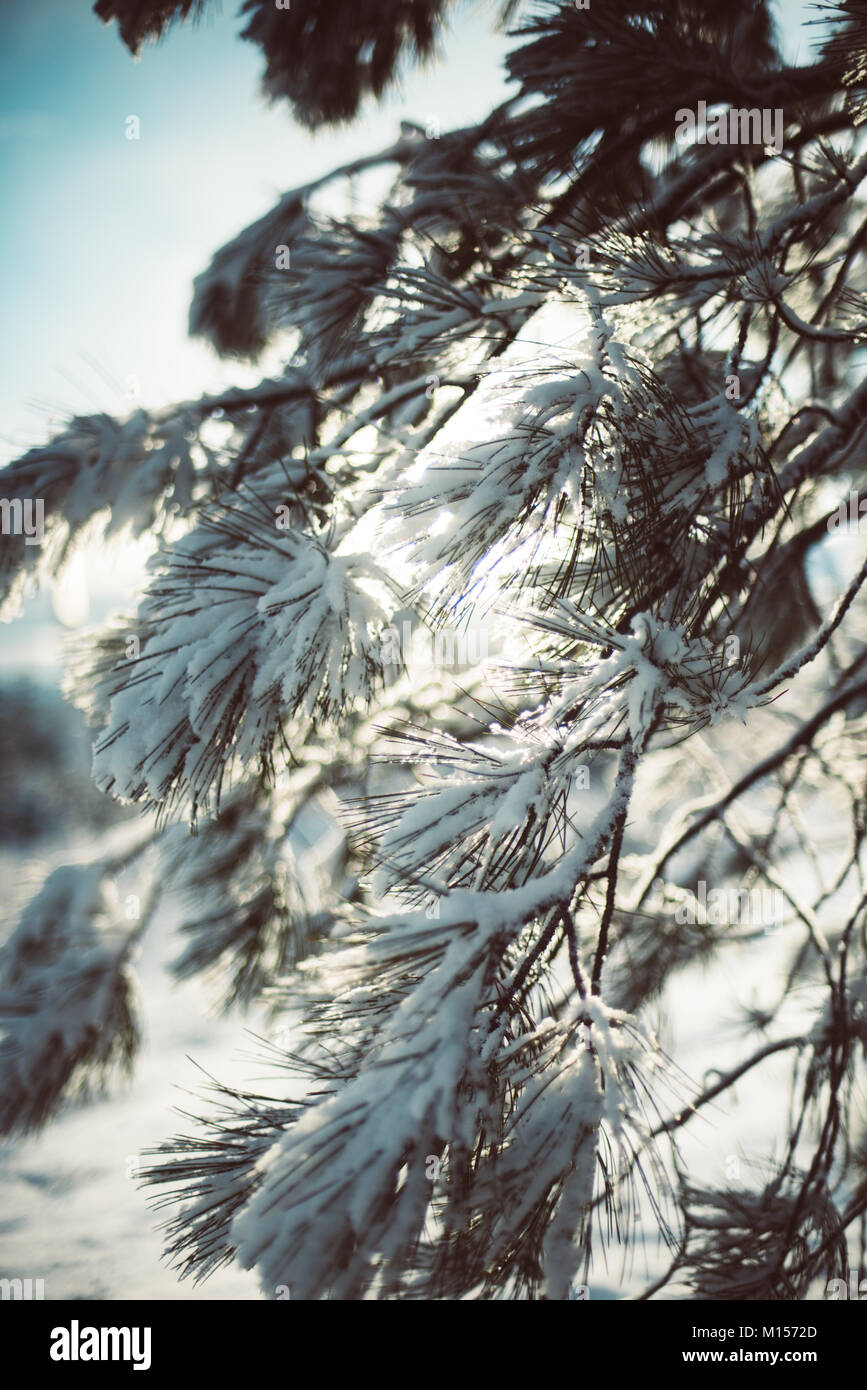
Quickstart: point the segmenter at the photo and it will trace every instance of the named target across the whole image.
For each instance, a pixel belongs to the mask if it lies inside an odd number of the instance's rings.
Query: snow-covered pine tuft
[[[0,1133],[6,1135],[38,1127],[66,1101],[77,1099],[105,1081],[112,1070],[130,1071],[138,1042],[135,989],[129,963],[131,930],[121,922],[118,899],[102,865],[64,866],[53,871],[0,952]]]
[[[275,744],[311,722],[329,721],[369,702],[378,683],[384,680],[381,634],[388,617],[383,605],[357,581],[377,579],[367,556],[333,554],[318,537],[279,528],[279,517],[259,505],[229,504],[205,515],[196,529],[157,564],[157,576],[140,608],[140,622],[148,637],[139,652],[109,673],[117,688],[110,698],[108,727],[95,746],[94,771],[98,785],[130,799],[157,805],[186,798],[194,818],[200,806],[219,806],[221,788],[233,771],[251,763],[270,775]]]
[[[654,1089],[655,1050],[627,1016],[608,1010],[599,999],[577,1000],[556,1024],[513,1038],[501,1015],[497,979],[518,926],[500,923],[478,894],[474,921],[458,894],[435,922],[424,913],[370,920],[365,931],[339,951],[326,952],[307,973],[308,1008],[299,1053],[279,1060],[288,1073],[316,1078],[319,1095],[295,1109],[265,1147],[257,1130],[255,1166],[249,1142],[232,1162],[245,1196],[232,1221],[220,1219],[221,1248],[258,1270],[265,1291],[286,1283],[295,1297],[463,1297],[505,1285],[530,1296],[547,1285],[549,1297],[565,1297],[586,1255],[583,1221],[596,1192],[609,1200],[620,1165],[626,1169],[647,1128],[636,1115],[634,1069],[640,1069],[642,1087]],[[188,1203],[182,1266],[191,1272],[216,1255],[216,1217],[199,1219],[201,1178],[193,1160],[150,1168],[146,1178],[176,1184],[175,1199]],[[379,1043],[367,1056],[357,1051],[369,1019],[378,1019]],[[420,1273],[408,1279],[405,1270],[412,1251]],[[163,1156],[179,1152],[182,1140],[163,1146]],[[216,1168],[220,1151],[215,1144],[210,1162]]]

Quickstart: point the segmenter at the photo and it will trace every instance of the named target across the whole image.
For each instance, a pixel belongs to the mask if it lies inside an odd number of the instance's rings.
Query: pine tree
[[[95,725],[95,781],[156,823],[155,901],[131,929],[110,896],[116,861],[57,871],[25,912],[0,959],[2,1125],[11,1134],[40,1124],[93,1075],[134,1057],[133,947],[167,885],[190,900],[178,973],[213,972],[229,1006],[266,998],[275,1014],[270,1092],[218,1089],[195,1131],[161,1144],[147,1178],[168,1210],[168,1247],[180,1272],[200,1278],[234,1258],[295,1298],[570,1298],[587,1279],[595,1250],[655,1218],[671,1260],[655,1284],[705,1298],[794,1299],[866,1258],[867,1138],[862,1111],[867,1028],[864,751],[867,705],[860,511],[867,404],[863,186],[867,11],[862,0],[824,7],[810,61],[787,66],[764,0],[612,0],[505,6],[514,94],[476,127],[429,133],[406,122],[390,148],[289,193],[220,251],[196,281],[189,326],[224,356],[255,360],[266,347],[284,349],[286,369],[257,385],[126,418],[82,417],[5,469],[0,489],[9,500],[44,499],[45,543],[3,538],[2,582],[10,606],[97,525],[160,538],[142,605],[72,662],[68,687]],[[265,90],[310,128],[347,120],[435,46],[446,0],[302,0],[288,9],[245,0],[245,35],[265,51]],[[678,1065],[655,1038],[654,1011],[673,977],[699,959],[764,969],[767,925],[743,908],[768,893],[781,908],[775,927],[786,964],[775,1001],[744,1016],[745,1048],[706,1086]],[[682,1168],[678,1135],[780,1053],[791,1059],[790,1129],[762,1157],[759,1180],[702,1187]],[[131,51],[206,6],[199,0],[98,0]],[[394,181],[374,219],[325,216],[318,195],[382,167]],[[310,872],[294,831],[313,811],[341,837],[325,873]],[[457,656],[451,664],[418,656],[423,634]]]

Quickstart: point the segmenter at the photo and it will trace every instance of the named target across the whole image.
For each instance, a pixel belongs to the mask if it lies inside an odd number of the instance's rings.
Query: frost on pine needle
[[[438,580],[437,603],[485,603],[485,589],[507,589],[532,582],[545,594],[578,591],[598,605],[610,605],[611,577],[628,596],[656,597],[677,582],[688,588],[703,549],[731,547],[740,499],[739,478],[768,470],[756,430],[722,398],[686,408],[641,357],[617,342],[618,321],[609,321],[591,298],[591,330],[545,371],[525,362],[521,370],[504,370],[459,411],[421,456],[422,476],[415,481],[416,468],[387,508],[405,518],[402,526],[388,525],[384,535],[400,541],[416,533],[410,548],[420,585]],[[418,521],[444,510],[449,524],[419,534]],[[737,509],[723,524],[722,505],[730,489]],[[649,570],[639,559],[658,546],[658,566]],[[707,514],[706,534],[698,533],[693,522],[697,511]]]
[[[149,638],[139,654],[112,671],[119,687],[110,699],[108,728],[95,745],[94,770],[97,784],[124,797],[158,804],[187,797],[193,808],[218,802],[223,781],[233,768],[252,763],[269,773],[274,745],[285,737],[284,726],[331,720],[353,708],[366,706],[384,678],[381,635],[387,614],[378,601],[355,581],[371,573],[367,557],[337,556],[311,535],[276,529],[266,513],[229,506],[204,519],[200,528],[212,541],[203,554],[201,530],[179,543],[166,559],[144,600],[139,617]]]
[[[613,734],[624,719],[634,742],[642,742],[661,716],[673,727],[681,723],[696,730],[730,715],[742,719],[756,701],[749,693],[750,652],[744,652],[741,665],[727,664],[724,643],[712,643],[703,636],[689,638],[689,623],[670,624],[650,612],[634,613],[628,636],[582,613],[563,599],[544,612],[523,614],[527,627],[542,635],[539,646],[546,659],[545,674],[550,691],[557,693],[548,717],[553,723],[581,708],[589,732]]]
[[[591,1219],[596,1195],[623,1218],[622,1193],[616,1198],[617,1184],[627,1174],[648,1129],[642,1117],[644,1087],[655,1092],[658,1063],[655,1049],[627,1015],[611,1010],[599,999],[576,1000],[558,1021],[518,1037],[504,1052],[499,1077],[514,1098],[500,1144],[485,1155],[477,1178],[486,1239],[486,1276],[494,1287],[505,1279],[512,1288],[532,1296],[540,1286],[546,1298],[565,1299],[589,1260]]]
[[[116,896],[106,878],[103,864],[64,867],[54,870],[28,907],[0,953],[0,1133],[6,1135],[38,1127],[67,1101],[77,1099],[103,1084],[113,1070],[129,1071],[139,1042],[134,981],[128,964],[130,935],[121,920]]]
[[[514,877],[523,863],[530,874],[552,833],[559,839],[566,832],[563,820],[570,783],[570,760],[553,740],[546,747],[541,739],[498,756],[496,752],[443,738],[438,743],[428,742],[423,753],[426,782],[412,793],[393,792],[371,797],[360,815],[356,837],[360,846],[376,839],[376,859],[380,864],[372,886],[378,893],[396,887],[410,891],[437,882],[454,886],[490,887]]]

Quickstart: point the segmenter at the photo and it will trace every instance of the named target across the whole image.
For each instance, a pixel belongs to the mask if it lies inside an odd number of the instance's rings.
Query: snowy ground
[[[242,1080],[246,1071],[237,1054],[252,1052],[254,1045],[244,1028],[257,1026],[254,1018],[219,1018],[207,1014],[213,999],[199,981],[177,983],[167,970],[167,962],[177,954],[177,905],[169,902],[146,936],[138,965],[142,1000],[143,1044],[132,1083],[110,1097],[66,1114],[37,1137],[0,1147],[0,1276],[44,1278],[46,1299],[233,1299],[260,1297],[254,1276],[236,1268],[219,1272],[198,1290],[162,1264],[158,1220],[133,1176],[137,1158],[144,1150],[186,1126],[173,1108],[197,1109],[194,1099],[180,1088],[199,1093],[204,1079],[189,1059],[222,1081]]]

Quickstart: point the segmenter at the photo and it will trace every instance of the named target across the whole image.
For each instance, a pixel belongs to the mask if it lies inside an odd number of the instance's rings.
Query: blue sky
[[[137,63],[120,43],[115,26],[105,26],[91,13],[89,0],[0,0],[0,189],[4,189],[0,242],[0,298],[7,350],[0,382],[0,455],[5,461],[45,437],[51,422],[71,411],[127,413],[127,378],[138,378],[142,403],[153,406],[241,378],[237,365],[220,365],[206,346],[185,338],[191,281],[223,242],[273,205],[279,194],[347,160],[391,143],[402,116],[421,121],[438,116],[444,129],[485,115],[505,91],[501,64],[507,41],[493,32],[494,5],[468,6],[457,14],[444,64],[410,78],[404,90],[348,128],[313,136],[295,124],[285,103],[269,107],[258,94],[263,55],[256,46],[238,39],[237,0],[226,0],[199,25],[176,25],[164,42],[147,48]],[[126,116],[140,118],[141,140],[126,139]]]

